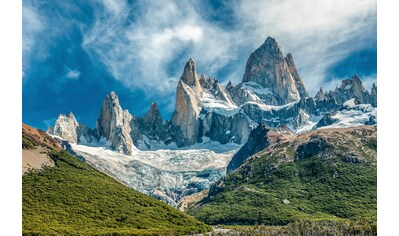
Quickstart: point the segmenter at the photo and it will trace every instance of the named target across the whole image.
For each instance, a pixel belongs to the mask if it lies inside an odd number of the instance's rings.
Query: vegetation
[[[241,168],[227,176],[217,184],[219,190],[211,189],[212,194],[197,204],[188,209],[188,213],[209,224],[252,225],[286,225],[290,223],[299,221],[308,222],[345,222],[376,222],[377,203],[376,146],[375,138],[376,132],[375,128],[369,128],[365,134],[359,127],[353,130],[335,132],[325,131],[317,131],[318,133],[303,135],[292,141],[279,144],[268,150],[258,157],[250,159]],[[308,149],[297,147],[312,141],[318,144],[324,140],[328,145],[317,147],[308,144]]]
[[[94,169],[65,151],[52,150],[49,154],[55,163],[56,167],[46,167],[40,171],[32,171],[23,176],[23,235],[30,235],[132,235],[173,235],[197,233],[211,231],[210,227],[198,221],[192,217],[150,197],[128,188],[106,175]],[[30,146],[36,146],[32,144],[24,141]]]
[[[231,231],[225,232],[216,232],[211,235],[261,235],[266,236],[289,235],[297,236],[308,235],[329,235],[342,236],[346,235],[361,236],[366,236],[377,235],[376,221],[358,221],[354,222],[346,220],[342,220],[340,221],[296,221],[285,226],[270,226],[258,225],[254,226],[224,225],[219,225],[218,228],[228,229]]]

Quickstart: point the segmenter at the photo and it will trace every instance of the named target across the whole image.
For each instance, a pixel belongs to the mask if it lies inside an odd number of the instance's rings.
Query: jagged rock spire
[[[295,65],[293,57],[291,53],[288,53],[286,57],[285,58],[286,61],[291,74],[292,75],[295,82],[297,88],[302,99],[303,98],[309,97],[303,82],[298,73]]]
[[[68,141],[72,143],[77,143],[78,141],[78,131],[79,124],[76,119],[72,112],[68,112],[70,113],[68,115],[62,114],[60,114],[55,122],[55,124],[46,131],[50,134],[55,135],[56,135],[60,137],[64,140]]]
[[[321,86],[315,97],[316,100],[324,100],[326,97],[322,87]]]
[[[282,49],[274,38],[268,37],[264,43],[251,54],[247,62],[245,72],[243,78],[243,82],[254,82],[271,91],[274,95],[262,99],[264,100],[266,104],[275,105],[283,105],[294,101],[298,101],[301,97],[301,93],[305,96],[307,94],[302,82],[296,70],[295,65],[293,62],[292,56],[286,59],[283,54]],[[289,61],[290,65],[288,65],[287,60]],[[294,75],[290,72],[297,73]],[[297,89],[299,85],[300,89]]]
[[[199,84],[198,74],[197,74],[195,61],[191,58],[186,62],[181,79],[182,81],[189,86],[198,86]]]
[[[143,118],[147,123],[158,123],[162,124],[163,121],[158,106],[156,102],[153,102],[150,107],[149,111],[147,112]]]
[[[201,110],[202,104],[201,98],[202,98],[204,91],[199,81],[194,60],[191,57],[187,63],[186,63],[184,68],[183,73],[179,82],[176,89],[176,95],[175,110],[172,116],[171,123],[178,127],[179,127],[182,133],[184,141],[181,142],[187,144],[192,144],[200,140],[200,126],[199,115]]]
[[[132,139],[130,135],[131,130],[130,126],[130,122],[132,117],[127,110],[122,110],[121,106],[120,106],[118,97],[115,92],[111,91],[106,97],[103,102],[103,104],[99,114],[99,118],[97,119],[96,128],[97,138],[105,137],[109,142],[111,147],[119,152],[127,154],[131,154],[134,147]]]

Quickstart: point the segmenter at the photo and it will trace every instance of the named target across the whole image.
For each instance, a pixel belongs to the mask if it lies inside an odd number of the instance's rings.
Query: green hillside
[[[345,220],[362,221],[375,221],[377,216],[377,194],[376,127],[365,126],[356,128],[319,130],[306,133],[288,141],[273,146],[248,161],[242,166],[212,187],[209,196],[189,209],[188,213],[209,224],[251,224],[284,225],[290,222],[307,220],[312,221],[324,220],[333,221]]]
[[[41,170],[33,170],[24,175],[22,188],[23,196],[23,235],[63,235],[67,234],[80,235],[112,235],[153,234],[172,235],[211,231],[210,227],[198,221],[192,217],[148,196],[128,188],[110,177],[94,169],[67,152],[49,148],[49,155],[55,163],[55,167],[46,167]],[[24,138],[25,148],[35,148],[34,138]]]

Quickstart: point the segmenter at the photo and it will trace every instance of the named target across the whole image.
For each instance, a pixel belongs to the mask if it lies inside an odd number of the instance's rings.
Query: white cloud
[[[28,4],[24,4],[22,7],[22,40],[23,66],[22,71],[23,69],[22,75],[24,79],[26,72],[29,68],[29,61],[32,53],[32,49],[36,46],[36,39],[38,34],[44,30],[45,24],[40,17],[35,8]]]
[[[95,10],[95,24],[88,32],[84,32],[83,48],[96,58],[100,59],[115,78],[132,87],[142,89],[148,93],[168,96],[175,91],[175,86],[181,74],[185,61],[192,57],[196,60],[198,72],[213,76],[225,66],[230,65],[230,70],[221,81],[232,80],[235,84],[241,81],[249,53],[261,45],[268,36],[275,37],[286,53],[292,53],[301,76],[310,94],[314,94],[327,78],[326,70],[333,65],[357,50],[367,47],[368,39],[373,39],[376,19],[376,0],[350,0],[346,1],[318,0],[311,1],[293,0],[252,1],[248,0],[230,2],[234,19],[225,19],[225,21],[234,22],[232,27],[224,27],[208,18],[206,11],[199,11],[201,2],[169,1],[139,1],[130,10],[125,1],[103,0],[104,9]],[[135,19],[131,19],[131,12],[135,13]]]
[[[67,73],[65,75],[66,78],[70,79],[75,80],[79,79],[80,75],[80,71],[79,71],[75,69],[71,69],[68,67],[66,67],[67,71]]]
[[[31,49],[34,44],[35,39],[35,35],[40,32],[44,28],[44,24],[36,11],[32,6],[28,5],[23,5],[22,10],[22,17],[23,17],[22,21],[23,33],[23,52],[25,53],[31,51]]]
[[[274,36],[283,48],[285,52],[292,52],[297,66],[305,85],[311,93],[315,92],[325,81],[327,75],[325,73],[328,67],[341,60],[355,51],[367,46],[367,40],[359,40],[355,43],[348,43],[352,40],[365,38],[374,36],[370,30],[375,30],[374,25],[376,21],[376,0],[356,0],[344,1],[322,0],[313,1],[291,0],[273,0],[271,1],[241,1],[235,8],[236,15],[239,16],[244,28],[251,30],[252,34],[243,34],[243,36],[249,35],[246,41],[251,42],[254,47],[262,43],[265,37],[269,35]],[[342,48],[342,44],[347,46]]]
[[[145,1],[135,10],[139,11],[139,15],[134,23],[130,25],[123,24],[128,20],[128,14],[122,13],[114,16],[108,6],[103,12],[97,12],[95,25],[90,31],[85,33],[83,46],[92,56],[99,57],[115,78],[132,87],[142,89],[148,93],[155,93],[168,94],[174,93],[177,82],[180,76],[185,62],[191,57],[197,60],[198,69],[209,74],[214,73],[222,66],[226,65],[233,56],[228,53],[231,51],[230,34],[210,22],[203,20],[192,4],[184,2],[149,2]],[[171,69],[176,73],[170,73]]]
[[[108,10],[110,12],[115,15],[117,15],[121,13],[125,8],[126,10],[126,2],[123,0],[102,0],[102,2],[104,5]]]

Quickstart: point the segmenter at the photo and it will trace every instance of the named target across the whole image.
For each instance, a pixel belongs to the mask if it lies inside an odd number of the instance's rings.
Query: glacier
[[[90,146],[79,144],[70,144],[73,151],[78,155],[84,158],[86,162],[95,168],[111,176],[131,188],[154,197],[176,207],[182,197],[208,189],[215,182],[221,178],[226,174],[226,168],[233,155],[242,146],[234,143],[230,143],[223,145],[217,142],[213,142],[205,139],[203,143],[198,144],[182,149],[163,149],[143,151],[138,149],[134,150],[131,155],[127,155],[113,151],[108,147],[94,146]]]

